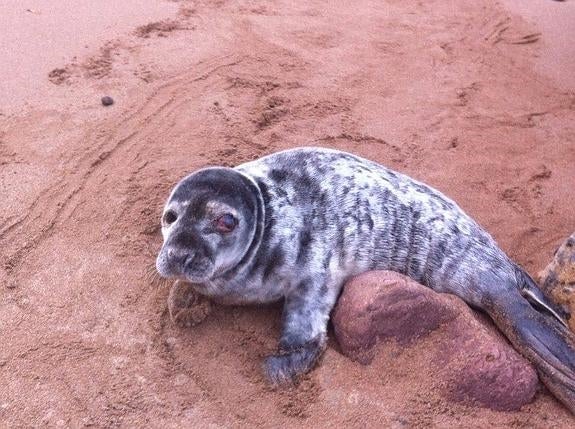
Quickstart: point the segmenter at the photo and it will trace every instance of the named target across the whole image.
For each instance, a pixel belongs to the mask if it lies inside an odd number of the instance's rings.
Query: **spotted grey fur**
[[[167,277],[179,277],[190,281],[200,293],[231,303],[265,303],[284,299],[283,327],[278,354],[265,360],[268,377],[275,383],[290,380],[312,368],[325,346],[329,315],[346,280],[369,270],[391,270],[404,274],[436,291],[455,294],[472,306],[487,311],[517,348],[536,364],[544,381],[573,410],[575,386],[575,355],[572,337],[564,327],[558,310],[551,305],[528,275],[505,255],[491,236],[447,197],[426,185],[371,161],[343,152],[321,148],[300,148],[273,154],[231,169],[219,167],[200,170],[183,179],[174,189],[164,209],[178,219],[162,228],[164,243],[157,260],[158,272]],[[238,230],[226,235],[215,233],[209,226],[210,212],[221,213],[232,210],[238,218]],[[533,337],[548,342],[534,345]]]

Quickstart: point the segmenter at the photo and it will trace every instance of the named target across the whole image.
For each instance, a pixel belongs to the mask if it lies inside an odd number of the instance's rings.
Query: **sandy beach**
[[[299,427],[572,427],[574,417],[541,386],[534,402],[515,412],[501,412],[449,402],[438,394],[435,376],[426,371],[426,343],[404,348],[391,344],[367,367],[348,360],[332,339],[321,363],[296,389],[272,390],[263,378],[261,360],[277,348],[281,307],[217,307],[203,325],[181,330],[170,321],[166,306],[168,286],[150,275],[161,240],[159,220],[167,193],[183,175],[206,165],[234,165],[289,147],[317,145],[350,151],[422,180],[450,196],[493,235],[503,249],[533,275],[546,266],[560,242],[575,230],[573,201],[575,194],[575,1],[556,2],[551,0],[401,1],[166,0],[86,1],[0,0],[0,53],[3,63],[0,85],[0,337],[0,427]],[[113,97],[113,105],[102,106],[103,96]]]

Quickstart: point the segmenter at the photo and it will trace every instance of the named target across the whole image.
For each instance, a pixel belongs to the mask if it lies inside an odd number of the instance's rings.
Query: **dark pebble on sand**
[[[102,105],[106,106],[110,106],[110,105],[114,104],[114,101],[112,97],[108,96],[105,96],[101,98]]]

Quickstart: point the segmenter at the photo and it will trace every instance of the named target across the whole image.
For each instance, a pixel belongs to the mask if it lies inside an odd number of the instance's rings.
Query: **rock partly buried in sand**
[[[385,343],[393,340],[404,347],[420,347],[420,352],[429,357],[429,370],[434,383],[440,386],[441,394],[447,399],[470,404],[476,404],[497,410],[515,410],[533,400],[538,384],[536,372],[529,362],[516,352],[488,321],[478,316],[462,301],[454,296],[437,293],[399,274],[385,271],[375,271],[358,276],[347,283],[332,316],[336,337],[345,355],[364,364],[371,363],[379,347],[385,347]],[[430,377],[429,373],[422,373],[420,377]],[[422,340],[433,335],[433,341]]]
[[[557,303],[566,307],[571,316],[569,320],[570,328],[575,332],[575,231],[571,236],[566,239],[556,251],[553,259],[549,265],[539,274],[539,281],[543,290]]]
[[[171,287],[168,299],[168,307],[171,320],[176,324],[183,327],[189,327],[194,326],[202,322],[208,316],[211,311],[211,304],[209,300],[194,291],[190,284],[178,280]]]

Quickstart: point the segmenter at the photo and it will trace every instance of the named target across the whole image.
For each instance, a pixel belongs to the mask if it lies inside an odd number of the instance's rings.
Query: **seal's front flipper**
[[[521,295],[530,302],[533,306],[550,314],[566,327],[568,327],[566,320],[571,316],[563,309],[549,300],[528,273],[518,266],[516,266],[518,281],[520,288]]]
[[[514,346],[520,352],[535,365],[542,381],[547,387],[575,415],[575,335],[554,317],[546,312],[541,312],[529,304],[520,294],[513,291],[507,293],[498,295],[486,310],[498,326],[505,334]]]
[[[311,281],[305,281],[295,287],[286,298],[283,315],[283,329],[280,341],[278,354],[268,357],[265,362],[265,372],[271,383],[275,385],[284,384],[296,381],[298,377],[313,369],[326,346],[326,331],[330,313],[335,301],[335,293],[333,289]]]
[[[170,317],[173,323],[182,327],[189,327],[197,325],[204,321],[210,313],[212,309],[209,299],[197,293],[191,284],[178,279],[171,287],[167,303]]]
[[[265,370],[268,380],[274,385],[284,385],[296,381],[299,376],[304,374],[311,370],[315,365],[325,348],[325,336],[322,336],[306,343],[290,348],[280,347],[279,354],[268,357],[265,362]]]

